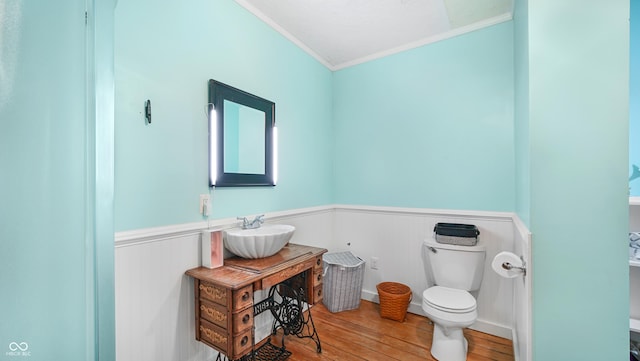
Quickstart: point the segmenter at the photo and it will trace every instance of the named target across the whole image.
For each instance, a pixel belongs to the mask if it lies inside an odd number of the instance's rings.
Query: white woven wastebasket
[[[327,253],[323,255],[323,303],[329,311],[334,313],[358,308],[360,303],[364,274],[365,266],[365,262],[348,251],[346,252]]]

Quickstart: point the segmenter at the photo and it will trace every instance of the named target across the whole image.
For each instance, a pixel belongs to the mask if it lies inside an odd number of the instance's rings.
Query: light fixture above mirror
[[[211,187],[264,186],[275,186],[277,177],[277,131],[275,127],[275,103],[270,101],[214,80],[209,80],[209,183]]]

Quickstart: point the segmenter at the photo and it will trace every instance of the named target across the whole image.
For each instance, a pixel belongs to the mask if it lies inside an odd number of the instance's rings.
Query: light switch
[[[208,216],[210,215],[211,207],[210,195],[208,194],[202,194],[200,195],[199,206],[199,213],[203,215],[204,216]]]

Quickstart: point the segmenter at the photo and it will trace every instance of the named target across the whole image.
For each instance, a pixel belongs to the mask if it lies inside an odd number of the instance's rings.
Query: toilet
[[[434,324],[433,337],[431,347],[431,355],[439,361],[466,361],[468,344],[463,335],[463,329],[472,325],[477,319],[476,300],[470,292],[478,290],[481,284],[484,268],[486,249],[479,241],[475,246],[467,246],[437,243],[434,239],[428,239],[423,242],[424,265],[427,278],[428,287],[423,293],[422,309],[426,315]]]

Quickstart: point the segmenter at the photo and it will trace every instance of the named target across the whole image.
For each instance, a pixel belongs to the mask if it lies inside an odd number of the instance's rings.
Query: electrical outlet
[[[199,200],[199,213],[203,215],[203,216],[207,216],[210,214],[211,206],[210,199],[210,195],[208,194],[201,194]]]
[[[377,257],[371,257],[371,261],[370,265],[371,269],[377,270],[379,265],[379,258]]]

